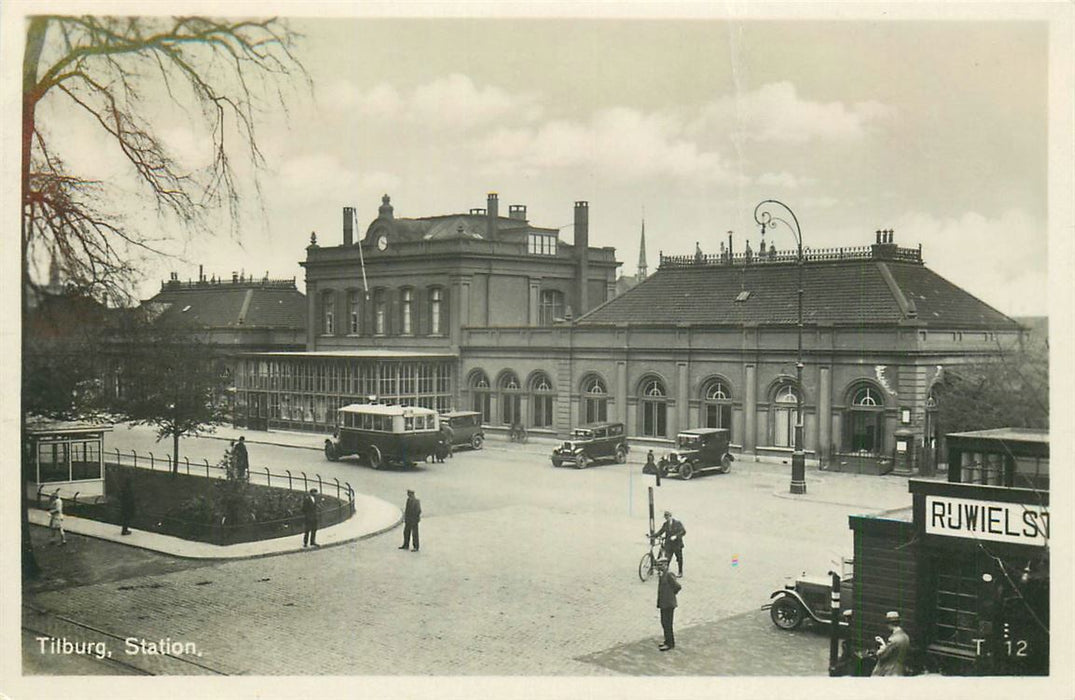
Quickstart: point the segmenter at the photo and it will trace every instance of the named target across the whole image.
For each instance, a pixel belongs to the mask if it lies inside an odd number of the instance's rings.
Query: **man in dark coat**
[[[682,523],[674,518],[671,512],[666,510],[664,514],[665,521],[655,535],[665,537],[664,552],[669,559],[674,556],[678,566],[678,576],[683,577],[683,541],[686,531]]]
[[[403,544],[399,549],[408,549],[411,542],[411,537],[413,533],[413,552],[419,551],[419,523],[421,515],[421,507],[420,500],[416,498],[413,490],[407,489],[407,498],[404,510],[404,537]]]
[[[663,558],[658,561],[659,578],[658,587],[657,606],[660,610],[661,622],[664,634],[664,642],[658,646],[661,651],[666,651],[675,648],[675,639],[673,625],[675,609],[677,605],[677,593],[681,590],[681,586],[674,575],[668,569],[669,559]]]
[[[122,482],[119,500],[121,520],[121,535],[131,535],[129,524],[135,513],[135,501],[132,484],[130,478],[125,478]]]
[[[309,493],[304,496],[302,507],[302,511],[304,520],[304,526],[303,547],[311,546],[316,547],[321,546],[316,543],[316,535],[318,527],[318,522],[317,489],[310,489]]]
[[[234,449],[234,457],[236,469],[238,479],[245,480],[249,466],[248,454],[245,442],[245,436],[240,436],[239,440]]]

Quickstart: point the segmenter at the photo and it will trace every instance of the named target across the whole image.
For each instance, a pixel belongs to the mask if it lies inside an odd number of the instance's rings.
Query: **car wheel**
[[[339,460],[339,454],[338,449],[335,444],[330,441],[325,441],[324,453],[327,460],[334,462]]]
[[[382,454],[377,445],[372,445],[368,451],[368,458],[370,466],[376,470],[380,470],[384,465]]]
[[[471,442],[471,446],[474,450],[478,450],[482,448],[483,444],[483,436],[480,434],[476,434],[472,436]]]
[[[689,480],[693,478],[695,471],[694,464],[688,461],[679,465],[678,472],[679,477],[684,480]]]
[[[562,461],[558,459],[551,459],[552,463],[555,468],[560,468],[562,465]]]
[[[584,452],[578,455],[575,465],[577,469],[585,469],[590,465],[591,461]]]
[[[720,473],[725,474],[729,472],[732,466],[733,458],[730,454],[725,454],[721,462],[721,466]]]
[[[782,596],[772,604],[770,611],[770,615],[773,622],[778,628],[786,630],[792,630],[797,628],[802,622],[804,618],[804,613],[801,605],[795,600],[788,596]]]
[[[617,447],[615,454],[615,459],[616,463],[622,464],[627,461],[627,453],[624,447],[622,445]]]

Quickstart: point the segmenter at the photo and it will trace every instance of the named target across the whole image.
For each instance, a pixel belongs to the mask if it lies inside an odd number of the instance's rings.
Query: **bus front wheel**
[[[373,468],[379,471],[383,466],[383,460],[382,453],[376,445],[370,447],[368,454],[369,465]]]

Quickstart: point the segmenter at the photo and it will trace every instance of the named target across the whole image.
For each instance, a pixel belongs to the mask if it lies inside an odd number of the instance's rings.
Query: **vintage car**
[[[609,460],[619,463],[625,463],[629,450],[623,423],[615,422],[604,422],[584,425],[574,429],[570,437],[552,451],[551,460],[554,467],[560,467],[566,464],[571,464],[581,470],[596,461]]]
[[[697,473],[707,471],[726,473],[730,470],[734,458],[729,452],[730,434],[728,429],[716,428],[699,428],[681,431],[677,436],[676,448],[660,461],[658,467],[663,475],[674,474],[685,480],[689,480]]]
[[[482,413],[471,411],[453,411],[444,413],[440,415],[442,429],[450,436],[450,440],[453,447],[459,447],[463,446],[470,447],[476,450],[482,448],[484,440],[484,432],[482,426]]]
[[[789,579],[782,588],[773,591],[770,595],[770,602],[761,608],[769,610],[772,622],[779,628],[785,630],[795,630],[808,617],[815,622],[829,624],[831,619],[832,604],[832,575],[822,576],[808,576],[804,573],[793,581]],[[841,600],[845,605],[852,600],[853,573],[853,560],[845,558],[842,562],[840,577]],[[842,617],[840,624],[847,624],[846,617]]]

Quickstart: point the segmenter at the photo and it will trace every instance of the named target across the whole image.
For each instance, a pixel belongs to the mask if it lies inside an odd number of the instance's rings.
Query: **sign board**
[[[933,495],[925,495],[924,533],[959,538],[994,541],[1033,546],[1047,546],[1049,535],[1049,508],[1031,504],[1011,503],[974,499],[967,499]]]

